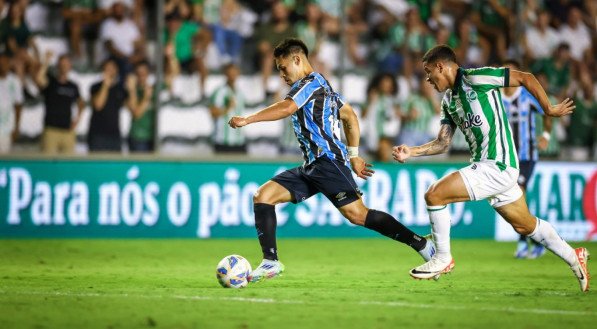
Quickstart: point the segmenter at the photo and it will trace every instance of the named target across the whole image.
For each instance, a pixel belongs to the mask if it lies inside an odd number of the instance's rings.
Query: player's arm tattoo
[[[348,130],[352,130],[352,124],[348,121],[343,121],[343,126],[345,131]]]
[[[436,139],[430,142],[420,146],[412,147],[411,150],[414,156],[421,156],[441,154],[447,152],[451,143],[455,130],[455,126],[447,123],[446,124],[442,124],[440,130]]]

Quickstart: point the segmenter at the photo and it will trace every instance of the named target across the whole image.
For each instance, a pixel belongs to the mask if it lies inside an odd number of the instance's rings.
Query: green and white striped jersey
[[[501,94],[498,88],[509,86],[509,68],[501,68],[485,67],[474,69],[458,69],[454,87],[446,92],[441,103],[441,120],[442,124],[448,123],[459,127],[466,139],[472,156],[471,162],[478,162],[484,160],[495,160],[503,170],[508,166],[518,169],[518,162],[517,153],[507,116],[502,104]]]
[[[235,106],[225,114],[220,116],[216,119],[214,136],[212,140],[216,144],[230,146],[239,146],[245,144],[245,138],[241,129],[230,129],[228,126],[228,121],[234,116],[242,116],[245,108],[245,104],[243,96],[240,92],[234,90],[228,85],[226,84],[218,88],[213,94],[210,101],[211,105],[226,110],[234,99]]]

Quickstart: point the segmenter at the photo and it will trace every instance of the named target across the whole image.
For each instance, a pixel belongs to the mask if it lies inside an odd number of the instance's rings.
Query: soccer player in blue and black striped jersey
[[[526,88],[520,86],[518,87],[508,87],[502,89],[502,101],[511,126],[515,145],[518,152],[520,174],[518,178],[518,184],[524,192],[526,191],[527,185],[533,173],[536,162],[538,159],[538,148],[543,150],[547,148],[550,137],[552,122],[551,117],[545,115],[539,103]],[[536,258],[542,256],[545,252],[545,247],[524,235],[520,235],[515,254],[515,258]],[[537,141],[536,135],[535,126],[536,115],[542,115],[544,131]],[[516,61],[511,59],[504,62],[503,66],[513,70],[520,70],[520,64]]]
[[[276,241],[276,229],[277,221],[274,205],[289,202],[296,203],[301,202],[318,193],[323,193],[350,222],[376,231],[390,238],[408,245],[418,252],[425,260],[429,260],[435,251],[433,242],[414,233],[387,213],[367,208],[362,201],[360,192],[352,176],[351,169],[359,178],[366,179],[374,173],[370,166],[358,153],[360,133],[357,117],[351,106],[330,85],[322,75],[314,71],[308,60],[308,50],[304,43],[297,39],[286,39],[275,48],[274,53],[275,62],[281,77],[291,88],[285,99],[246,117],[238,116],[230,118],[229,125],[233,128],[239,128],[252,123],[279,120],[290,116],[296,136],[304,157],[304,163],[300,166],[281,173],[262,185],[254,195],[255,224],[264,259],[249,277],[250,283],[277,276],[283,272],[284,267],[278,259]],[[340,122],[342,122],[347,141],[347,146],[341,139]]]

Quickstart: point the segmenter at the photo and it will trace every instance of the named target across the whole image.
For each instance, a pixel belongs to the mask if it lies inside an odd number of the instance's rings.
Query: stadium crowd
[[[155,152],[157,142],[161,153],[192,154],[196,151],[275,154],[298,151],[289,125],[263,128],[246,132],[227,129],[225,124],[230,116],[250,110],[284,96],[288,87],[282,85],[273,65],[273,47],[286,37],[298,37],[307,44],[315,69],[330,79],[334,88],[342,92],[358,111],[361,118],[363,146],[380,161],[390,161],[391,145],[421,143],[433,138],[438,125],[440,95],[426,83],[420,60],[426,50],[437,44],[446,44],[454,48],[463,67],[498,66],[511,57],[522,63],[522,68],[533,72],[556,102],[571,97],[578,107],[574,114],[554,122],[549,146],[542,154],[554,158],[584,161],[597,158],[597,1],[587,0],[343,0],[166,0],[162,11],[153,0],[65,0],[61,1],[21,0],[0,0],[0,153],[37,152],[40,144],[43,153],[128,152]],[[458,133],[453,152],[466,149],[464,137]],[[164,29],[158,32],[158,13],[163,13]],[[160,66],[164,74],[158,87],[155,83]]]

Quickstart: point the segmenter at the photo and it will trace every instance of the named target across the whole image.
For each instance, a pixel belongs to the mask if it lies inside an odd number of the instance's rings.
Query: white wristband
[[[544,138],[548,141],[550,141],[551,135],[549,132],[545,131],[542,134],[543,138]]]
[[[358,146],[355,147],[347,146],[349,159],[354,158],[359,156],[359,151]]]

